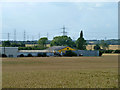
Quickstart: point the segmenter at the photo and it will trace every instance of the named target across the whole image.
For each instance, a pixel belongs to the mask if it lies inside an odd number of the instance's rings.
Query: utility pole
[[[24,29],[24,36],[23,34],[24,38],[24,42],[26,39],[26,33]]]
[[[105,42],[107,39],[107,37],[105,37]]]
[[[16,28],[14,31],[14,41],[16,41]]]
[[[32,36],[32,42],[33,46],[35,46],[34,41],[34,36]]]
[[[32,36],[32,41],[34,41],[34,36]]]
[[[8,33],[8,40],[9,42],[10,34],[10,33]]]
[[[29,42],[29,35],[27,35],[27,39]]]
[[[38,37],[40,40],[40,34],[39,32]]]
[[[66,34],[68,33],[65,31],[66,27],[64,25],[63,28],[60,29],[63,29],[63,32],[60,33],[63,33],[63,36],[68,36]]]
[[[47,31],[47,39],[49,35]]]

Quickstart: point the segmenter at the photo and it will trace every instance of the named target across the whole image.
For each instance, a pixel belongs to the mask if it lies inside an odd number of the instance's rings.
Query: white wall
[[[78,54],[78,55],[89,56],[99,56],[99,51],[97,50],[78,50],[74,52]]]
[[[17,57],[18,49],[18,47],[0,47],[0,54],[4,54],[8,56],[6,57]]]

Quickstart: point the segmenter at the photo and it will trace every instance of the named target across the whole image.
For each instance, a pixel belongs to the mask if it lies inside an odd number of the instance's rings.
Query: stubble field
[[[117,88],[118,86],[118,55],[105,55],[101,57],[37,57],[13,58],[3,58],[2,65],[2,71],[3,69],[2,78],[2,87],[5,88]]]

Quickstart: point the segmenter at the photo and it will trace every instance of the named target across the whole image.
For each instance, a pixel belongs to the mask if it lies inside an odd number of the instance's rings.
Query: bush
[[[47,56],[46,53],[43,53],[43,57],[46,57]]]
[[[120,53],[120,50],[115,50],[114,53]]]
[[[20,57],[24,57],[24,55],[22,54],[20,55],[18,56]]]
[[[60,53],[54,53],[55,56],[61,56]]]
[[[73,52],[71,50],[69,51],[65,51],[67,52],[63,55],[66,56],[77,56],[77,54]]]
[[[99,51],[99,56],[102,56],[103,52],[101,51]]]
[[[2,54],[2,57],[7,57],[7,55],[6,54]]]
[[[37,56],[39,57],[42,57],[42,54],[40,53],[39,52]]]
[[[33,57],[32,54],[29,53],[27,56],[28,57]]]
[[[105,50],[104,53],[112,53],[114,51],[112,50]]]
[[[46,57],[47,56],[46,53],[38,53],[38,55],[36,56],[41,57]]]

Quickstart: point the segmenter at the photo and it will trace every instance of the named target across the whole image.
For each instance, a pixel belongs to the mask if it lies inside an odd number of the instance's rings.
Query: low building
[[[0,53],[1,57],[3,53],[5,55],[8,57],[17,57],[18,51],[18,47],[0,47]]]
[[[97,50],[76,50],[78,51],[74,51],[77,55],[78,56],[99,56],[99,51]]]
[[[60,53],[64,53],[69,50],[74,51],[76,50],[68,46],[51,46],[53,47],[49,47],[48,49],[45,49],[49,51],[49,52]]]
[[[33,56],[38,56],[38,54],[44,54],[44,53],[48,56],[54,56],[54,53],[52,52],[47,51],[49,50],[19,50],[18,55],[18,56],[22,55],[27,56],[30,54]]]

